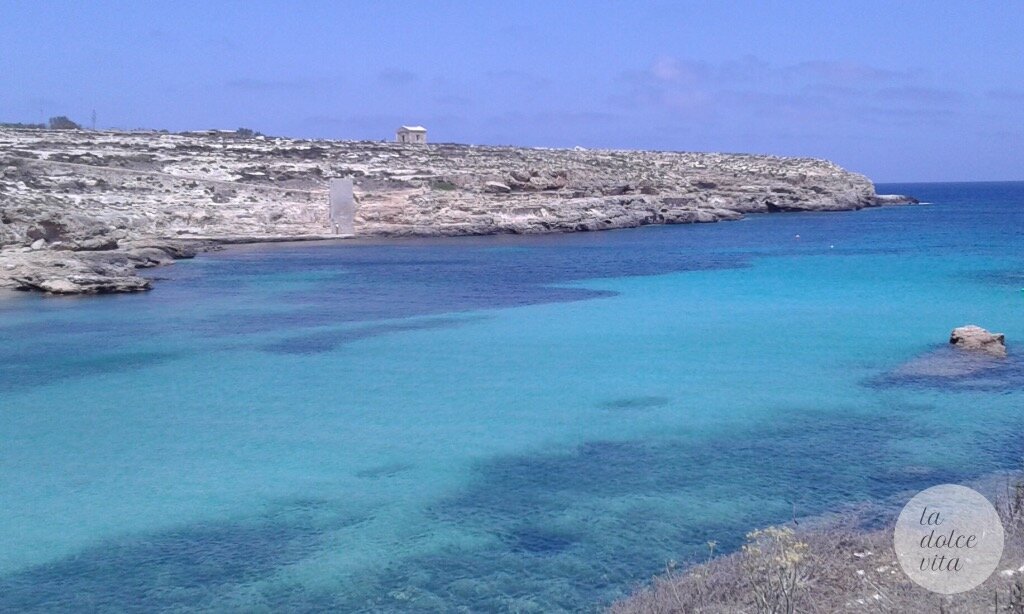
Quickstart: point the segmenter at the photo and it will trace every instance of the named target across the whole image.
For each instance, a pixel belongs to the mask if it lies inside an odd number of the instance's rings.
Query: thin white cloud
[[[943,121],[959,112],[966,94],[954,90],[929,84],[920,72],[890,70],[858,63],[837,61],[811,61],[778,66],[751,55],[714,64],[660,55],[645,69],[621,73],[615,80],[616,91],[606,99],[611,106],[634,112],[658,112],[690,122],[730,122],[757,121],[775,125],[801,126],[811,121],[862,124],[905,124],[923,121]]]
[[[410,84],[418,80],[418,75],[411,71],[399,68],[390,68],[380,71],[377,75],[378,81],[386,85],[397,86]]]
[[[1004,102],[1024,103],[1024,90],[1005,89],[1001,89],[991,90],[985,93],[991,99]]]
[[[227,87],[238,90],[251,91],[291,91],[304,89],[309,87],[310,83],[300,80],[278,80],[255,78],[237,78],[226,81]]]

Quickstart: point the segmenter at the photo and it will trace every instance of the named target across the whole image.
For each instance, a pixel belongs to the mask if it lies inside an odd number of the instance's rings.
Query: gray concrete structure
[[[336,178],[330,180],[330,220],[332,233],[342,235],[354,235],[355,202],[353,190],[353,180],[349,178]]]

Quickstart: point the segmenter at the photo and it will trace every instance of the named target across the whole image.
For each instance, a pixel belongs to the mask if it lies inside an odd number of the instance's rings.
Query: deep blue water
[[[152,271],[157,289],[142,295],[71,299],[22,295],[0,298],[0,611],[319,611],[540,611],[596,609],[663,569],[666,561],[703,559],[708,539],[728,551],[752,528],[869,502],[888,509],[922,488],[1018,467],[1024,452],[1024,366],[1018,348],[1024,337],[1024,183],[879,185],[879,192],[912,193],[931,205],[824,214],[772,214],[736,222],[569,235],[276,245],[229,249]],[[968,322],[1006,333],[1012,356],[1000,367],[969,378],[908,377],[899,366],[943,350],[950,329]]]

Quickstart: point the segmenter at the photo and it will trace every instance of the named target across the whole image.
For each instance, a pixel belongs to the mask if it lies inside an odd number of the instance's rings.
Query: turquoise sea
[[[911,193],[931,204],[843,213],[761,215],[737,222],[554,236],[295,244],[233,248],[149,272],[160,280],[149,294],[74,299],[21,294],[0,297],[0,611],[473,611],[574,611],[598,609],[675,561],[703,560],[709,539],[728,552],[753,528],[870,502],[892,506],[934,483],[963,482],[1022,465],[1024,442],[1024,183],[879,185],[879,192]],[[911,378],[893,369],[920,356],[944,351],[950,329],[969,322],[1006,333],[1011,357],[981,378]]]

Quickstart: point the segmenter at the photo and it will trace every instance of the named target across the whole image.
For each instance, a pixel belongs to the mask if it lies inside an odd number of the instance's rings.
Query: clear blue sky
[[[62,114],[86,124],[95,108],[99,127],[187,129],[246,126],[274,135],[353,139],[388,139],[400,123],[420,123],[429,127],[431,140],[471,143],[750,152],[827,157],[880,181],[1024,179],[1024,2],[953,2],[788,0],[784,2],[566,2],[522,0],[511,2],[245,2],[0,0],[0,121],[35,121]]]

